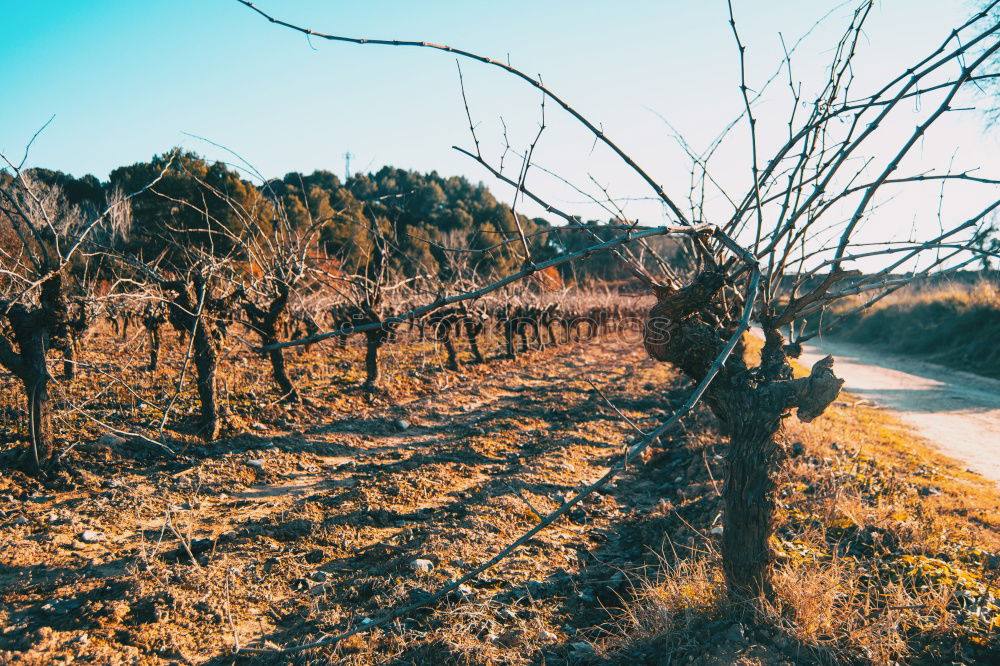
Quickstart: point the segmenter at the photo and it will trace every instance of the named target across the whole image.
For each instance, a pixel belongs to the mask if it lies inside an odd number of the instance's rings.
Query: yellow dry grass
[[[924,286],[912,286],[889,295],[866,310],[851,314],[831,330],[831,335],[852,341],[876,345],[888,351],[910,355],[991,377],[1000,377],[1000,350],[995,342],[1000,329],[1000,285],[984,279],[974,283],[953,282]],[[845,313],[865,303],[861,297],[841,301],[823,320],[828,322],[839,313]]]
[[[789,417],[782,436],[790,452],[794,443],[801,453],[790,457],[779,478],[779,506],[773,543],[777,559],[774,602],[753,625],[757,627],[749,644],[736,651],[725,640],[725,628],[748,619],[744,610],[730,606],[723,595],[719,557],[712,539],[704,539],[690,557],[662,567],[660,577],[642,582],[636,602],[623,619],[619,634],[628,641],[657,642],[661,654],[670,661],[689,659],[697,663],[1000,663],[998,645],[1000,580],[1000,491],[993,483],[965,470],[962,464],[942,455],[887,414],[875,409],[854,406],[858,400],[846,393],[819,419],[809,425]],[[699,633],[692,628],[707,624],[719,630]],[[749,355],[759,354],[759,343],[751,339]]]

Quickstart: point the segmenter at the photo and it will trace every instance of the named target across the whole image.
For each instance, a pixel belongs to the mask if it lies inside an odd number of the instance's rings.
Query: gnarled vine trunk
[[[365,392],[372,392],[376,390],[379,376],[379,366],[378,355],[381,347],[388,337],[388,332],[381,328],[365,331],[366,352],[365,359],[366,379],[362,387]]]
[[[284,354],[281,349],[273,349],[268,352],[268,356],[272,367],[272,375],[281,392],[284,400],[295,403],[300,402],[300,397],[296,388],[288,375]],[[276,344],[278,341],[276,335],[271,341],[264,344]]]
[[[31,447],[30,458],[37,470],[44,467],[53,457],[55,435],[51,417],[52,408],[48,385],[51,378],[47,368],[46,355],[50,348],[66,345],[67,316],[61,276],[57,271],[41,284],[38,305],[30,306],[20,303],[0,303],[3,314],[13,334],[12,343],[0,335],[0,363],[20,380],[24,389],[28,417],[27,430]]]
[[[200,403],[201,419],[198,430],[199,435],[206,441],[217,439],[221,430],[221,412],[217,396],[216,376],[219,357],[224,337],[224,326],[232,302],[236,296],[236,292],[221,298],[211,298],[208,293],[209,285],[204,277],[196,274],[189,283],[180,280],[162,281],[161,286],[176,296],[167,304],[168,320],[180,334],[192,334],[191,347],[196,373],[196,385]]]
[[[749,367],[743,357],[744,346],[739,343],[704,395],[706,404],[720,421],[720,428],[729,441],[728,465],[723,496],[725,513],[722,546],[723,568],[729,594],[733,599],[744,600],[769,596],[772,590],[772,555],[769,542],[773,530],[775,479],[782,457],[776,438],[784,418],[795,408],[801,420],[809,421],[820,415],[839,393],[843,382],[832,373],[832,357],[816,362],[809,377],[793,379],[779,331],[765,327],[765,342],[759,366]],[[725,301],[718,297],[727,287],[721,274],[705,271],[684,289],[657,288],[657,303],[651,310],[643,337],[648,353],[657,360],[670,362],[696,382],[706,377],[729,337],[736,331],[737,312],[726,312],[724,302],[732,309],[739,303],[730,293]]]
[[[161,346],[160,323],[155,323],[151,324],[147,322],[146,327],[148,337],[149,353],[149,360],[147,366],[148,372],[154,372],[157,370]]]
[[[768,405],[759,405],[750,391],[745,391],[741,413],[729,412],[727,425],[729,445],[725,483],[722,493],[724,508],[722,546],[724,576],[731,596],[740,599],[751,599],[772,594],[771,571],[773,556],[770,545],[770,537],[773,532],[775,476],[779,468],[781,452],[775,437],[781,426],[781,415],[773,412]]]
[[[75,336],[71,336],[71,339],[68,341],[63,354],[63,377],[67,380],[72,380],[75,376],[76,354],[76,343]]]
[[[259,336],[263,347],[269,347],[279,343],[278,332],[279,323],[285,318],[290,292],[289,287],[283,286],[265,310],[247,299],[242,304],[243,309],[250,321],[251,327]],[[295,403],[301,402],[301,398],[295,386],[289,377],[283,350],[277,348],[267,350],[266,355],[271,364],[272,376],[281,393],[281,399],[286,402]]]
[[[161,326],[166,320],[162,307],[157,303],[147,305],[142,314],[141,321],[147,335],[149,357],[147,368],[148,372],[156,372],[158,365],[160,352],[162,344],[161,333]]]
[[[217,398],[217,384],[216,377],[218,362],[218,351],[210,333],[203,320],[199,320],[196,325],[193,341],[193,354],[196,370],[196,382],[201,408],[201,421],[199,433],[207,442],[217,439],[221,428],[219,409]]]
[[[54,431],[51,418],[52,409],[48,388],[49,377],[45,360],[45,335],[40,331],[34,333],[21,348],[24,367],[19,376],[25,391],[28,414],[28,435],[35,463],[40,467],[52,458],[54,451]]]

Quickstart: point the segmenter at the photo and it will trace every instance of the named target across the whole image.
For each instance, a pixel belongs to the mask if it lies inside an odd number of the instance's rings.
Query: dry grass
[[[1000,626],[1000,557],[1000,494],[996,486],[936,452],[885,413],[855,406],[848,395],[816,422],[808,425],[790,417],[783,435],[787,448],[801,444],[801,454],[791,455],[780,478],[778,515],[773,545],[777,555],[776,598],[763,617],[750,621],[742,610],[728,604],[722,590],[720,564],[712,539],[701,536],[689,555],[663,565],[659,577],[646,579],[608,648],[616,655],[637,644],[650,646],[663,663],[865,663],[882,664],[997,663],[1000,658],[997,630]],[[742,645],[727,639],[738,624],[748,636]]]
[[[911,355],[992,377],[1000,377],[1000,347],[995,342],[1000,326],[1000,284],[982,280],[973,284],[956,282],[923,287],[910,287],[890,295],[867,310],[850,316],[832,332],[834,336],[852,341],[878,345],[890,351]],[[838,305],[837,311],[848,311],[861,302],[846,300]]]

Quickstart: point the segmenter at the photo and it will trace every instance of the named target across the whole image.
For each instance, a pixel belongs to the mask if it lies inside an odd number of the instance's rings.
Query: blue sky
[[[355,169],[376,169],[384,164],[465,176],[495,185],[477,165],[450,149],[453,144],[471,146],[453,58],[441,53],[324,43],[270,25],[233,0],[172,0],[168,2],[37,0],[6,4],[0,30],[0,90],[4,91],[0,151],[19,156],[31,134],[54,113],[57,117],[34,146],[28,163],[105,178],[109,170],[180,144],[214,158],[225,154],[185,133],[201,135],[241,153],[268,176],[320,168],[344,172],[344,152],[351,151]],[[543,75],[544,81],[601,126],[680,198],[687,192],[687,166],[662,118],[666,118],[696,146],[703,145],[740,110],[737,60],[724,1],[620,0],[616,3],[560,0],[502,2],[260,0],[259,6],[285,19],[338,34],[430,40],[472,49]],[[940,41],[971,9],[965,1],[884,0],[877,5],[861,49],[858,85],[883,81]],[[523,150],[538,129],[538,94],[487,67],[463,62],[468,97],[488,156],[502,154],[501,116],[515,147]],[[825,0],[734,1],[736,14],[747,50],[750,85],[766,80],[780,60],[779,31],[791,43],[837,3]],[[592,176],[619,196],[642,197],[649,195],[606,151],[592,150],[592,140],[551,106],[538,154],[541,163],[585,186]],[[950,160],[1000,171],[998,134],[984,135],[980,116],[967,112],[948,119],[922,150],[930,164]],[[808,85],[819,80],[851,6],[840,8],[809,38],[795,58],[795,75]],[[738,138],[719,178],[745,182],[747,162]],[[557,203],[591,212],[577,195],[548,181],[536,185]],[[788,105],[778,92],[761,106],[760,115],[783,119]],[[636,200],[630,210],[647,218],[661,214],[656,205]],[[509,188],[495,187],[499,198],[510,200]]]

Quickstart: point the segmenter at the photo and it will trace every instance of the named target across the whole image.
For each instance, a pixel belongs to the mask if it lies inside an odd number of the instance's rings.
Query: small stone
[[[715,536],[719,536],[723,535],[724,531],[724,526],[720,524],[715,526],[710,530],[710,534]]]
[[[805,449],[804,445],[800,442],[794,442],[791,448],[791,452],[793,457],[797,457],[802,455],[805,453]]]
[[[576,597],[581,601],[588,604],[596,602],[596,598],[592,590],[587,589],[581,592]]]
[[[738,643],[742,643],[745,642],[744,631],[743,626],[738,623],[733,625],[732,625],[726,633],[724,637],[727,641]]]
[[[268,428],[263,424],[258,422],[250,425],[250,428],[256,431],[264,431]]]
[[[503,633],[498,639],[498,643],[508,648],[519,647],[525,643],[526,636],[524,631],[519,629],[512,629]]]
[[[18,515],[14,520],[14,524],[17,525],[24,525],[28,523],[28,521],[26,517],[22,515]]]
[[[324,559],[324,551],[321,549],[316,549],[306,554],[304,559],[308,563],[312,564],[316,564],[320,562]]]
[[[415,571],[419,573],[427,573],[433,570],[434,566],[433,562],[427,559],[419,558],[410,562],[410,567]]]
[[[399,419],[394,422],[394,424],[399,431],[404,431],[410,428],[410,424],[407,420]]]
[[[108,447],[112,448],[116,447],[120,447],[126,444],[127,440],[124,438],[112,433],[103,433],[98,439],[96,444],[100,447]]]
[[[549,586],[546,583],[532,580],[527,582],[525,586],[529,593],[536,595],[540,595],[546,592]]]
[[[609,582],[610,587],[615,588],[619,587],[623,584],[625,580],[625,574],[621,571],[616,571],[614,575],[611,578]]]
[[[581,642],[576,642],[569,644],[573,651],[584,653],[589,653],[593,651],[593,647],[589,643]]]
[[[830,448],[836,451],[841,449],[841,448],[837,442],[833,442],[830,444]]]
[[[85,543],[97,543],[105,540],[105,535],[101,532],[90,530],[85,530],[78,538]]]
[[[74,642],[81,645],[85,645],[89,644],[90,640],[88,633],[82,633],[74,639]]]
[[[263,470],[264,464],[264,459],[249,459],[244,463],[249,467],[259,470]]]
[[[315,571],[310,574],[311,580],[321,583],[328,581],[329,576],[326,572],[322,571]]]
[[[542,631],[540,634],[540,639],[545,642],[554,642],[558,640],[558,636],[552,632],[546,631]]]

